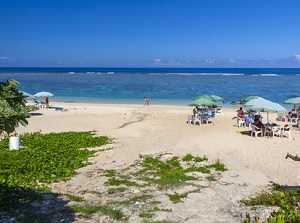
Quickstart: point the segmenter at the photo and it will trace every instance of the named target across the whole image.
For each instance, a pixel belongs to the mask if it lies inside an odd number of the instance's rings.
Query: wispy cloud
[[[0,60],[7,60],[12,59],[12,57],[2,56],[0,56]]]
[[[155,59],[153,65],[173,67],[300,67],[300,54],[296,54],[293,56],[285,58],[273,59],[252,59],[254,60],[248,59],[223,59],[215,57],[211,58],[198,59],[192,60],[169,60]]]

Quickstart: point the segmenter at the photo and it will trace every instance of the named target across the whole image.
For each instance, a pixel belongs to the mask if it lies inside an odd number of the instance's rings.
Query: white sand
[[[239,191],[239,199],[244,195],[249,195],[252,189],[268,185],[272,182],[290,186],[299,185],[300,180],[299,163],[285,158],[287,152],[294,155],[300,153],[300,131],[296,128],[291,129],[291,138],[270,137],[256,138],[236,133],[242,131],[251,130],[247,127],[236,128],[236,120],[231,119],[236,115],[235,109],[223,109],[223,113],[217,113],[214,119],[209,119],[214,123],[197,126],[186,123],[188,115],[192,113],[192,108],[187,106],[176,106],[154,105],[147,106],[139,105],[118,105],[65,103],[51,102],[54,107],[62,107],[69,111],[55,111],[55,109],[42,110],[36,111],[42,115],[35,115],[30,118],[28,127],[18,127],[17,133],[40,131],[44,133],[51,132],[74,131],[85,131],[96,130],[99,135],[105,135],[116,139],[112,150],[99,154],[94,160],[95,164],[87,168],[90,172],[94,167],[106,169],[115,168],[131,163],[139,158],[139,153],[150,153],[154,151],[166,151],[176,155],[182,156],[188,153],[200,156],[206,155],[210,161],[220,160],[229,170],[223,177],[223,181],[234,184],[223,192],[224,196],[230,196],[233,190]],[[86,178],[80,179],[80,175],[68,182],[68,190],[74,189],[78,191],[84,187],[90,187],[91,183]],[[275,121],[275,115],[271,114],[269,120]],[[59,190],[64,191],[63,186],[59,186]],[[251,190],[244,185],[253,186]],[[285,123],[276,121],[283,126]],[[233,202],[237,199],[230,198]],[[223,201],[220,206],[225,205]]]

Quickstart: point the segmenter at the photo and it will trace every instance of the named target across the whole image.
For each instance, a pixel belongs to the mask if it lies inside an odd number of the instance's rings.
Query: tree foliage
[[[25,107],[26,102],[25,97],[18,89],[17,87],[20,83],[15,80],[7,80],[4,82],[0,82],[0,134],[5,133],[9,135],[10,134],[15,131],[16,127],[18,127],[19,123],[25,127],[28,123],[26,119],[30,117],[30,115],[27,111]]]

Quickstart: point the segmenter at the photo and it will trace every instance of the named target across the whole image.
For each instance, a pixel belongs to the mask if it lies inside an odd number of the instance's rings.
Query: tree
[[[6,133],[8,135],[14,132],[19,123],[24,126],[28,125],[28,121],[25,119],[31,116],[26,110],[25,106],[26,102],[25,97],[17,88],[20,83],[15,80],[8,80],[5,82],[0,82],[0,134]]]

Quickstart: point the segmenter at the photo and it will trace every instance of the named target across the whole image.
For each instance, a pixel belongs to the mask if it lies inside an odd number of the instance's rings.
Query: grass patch
[[[205,179],[209,181],[217,181],[216,177],[213,175],[208,175],[210,176],[206,176]]]
[[[196,178],[195,177],[187,176],[177,157],[173,157],[172,159],[166,161],[162,161],[158,158],[147,157],[143,162],[141,165],[142,169],[135,174],[145,181],[146,181],[153,184],[156,184],[159,188],[176,187],[184,185],[186,181],[191,180],[195,180]]]
[[[108,194],[114,194],[123,192],[127,190],[125,187],[118,187],[114,188],[110,188],[107,190]]]
[[[224,164],[219,161],[221,160],[217,160],[216,163],[212,164],[207,167],[212,168],[213,168],[217,171],[221,171],[222,172],[227,171],[227,169]]]
[[[64,196],[68,197],[70,200],[78,202],[84,201],[84,199],[82,197],[69,194],[61,194]]]
[[[144,218],[151,218],[153,215],[153,213],[147,211],[145,212],[141,212],[139,215],[139,217]]]
[[[173,203],[177,203],[182,202],[181,200],[182,198],[186,198],[188,194],[188,193],[181,194],[175,193],[173,194],[168,194],[168,195],[170,199]]]
[[[287,189],[275,183],[270,190],[264,191],[249,199],[244,199],[240,201],[247,206],[254,206],[258,205],[271,206],[278,206],[281,208],[277,211],[274,211],[269,219],[270,223],[300,223],[300,212],[299,208],[300,198],[300,188],[292,189]]]
[[[83,214],[83,217],[86,217],[97,212],[100,212],[105,215],[109,215],[111,217],[116,220],[121,220],[124,216],[123,212],[120,210],[106,206],[102,205],[90,206],[92,205],[85,205],[81,206],[73,205],[75,206],[71,206],[71,208],[73,211],[78,213],[78,212]]]

